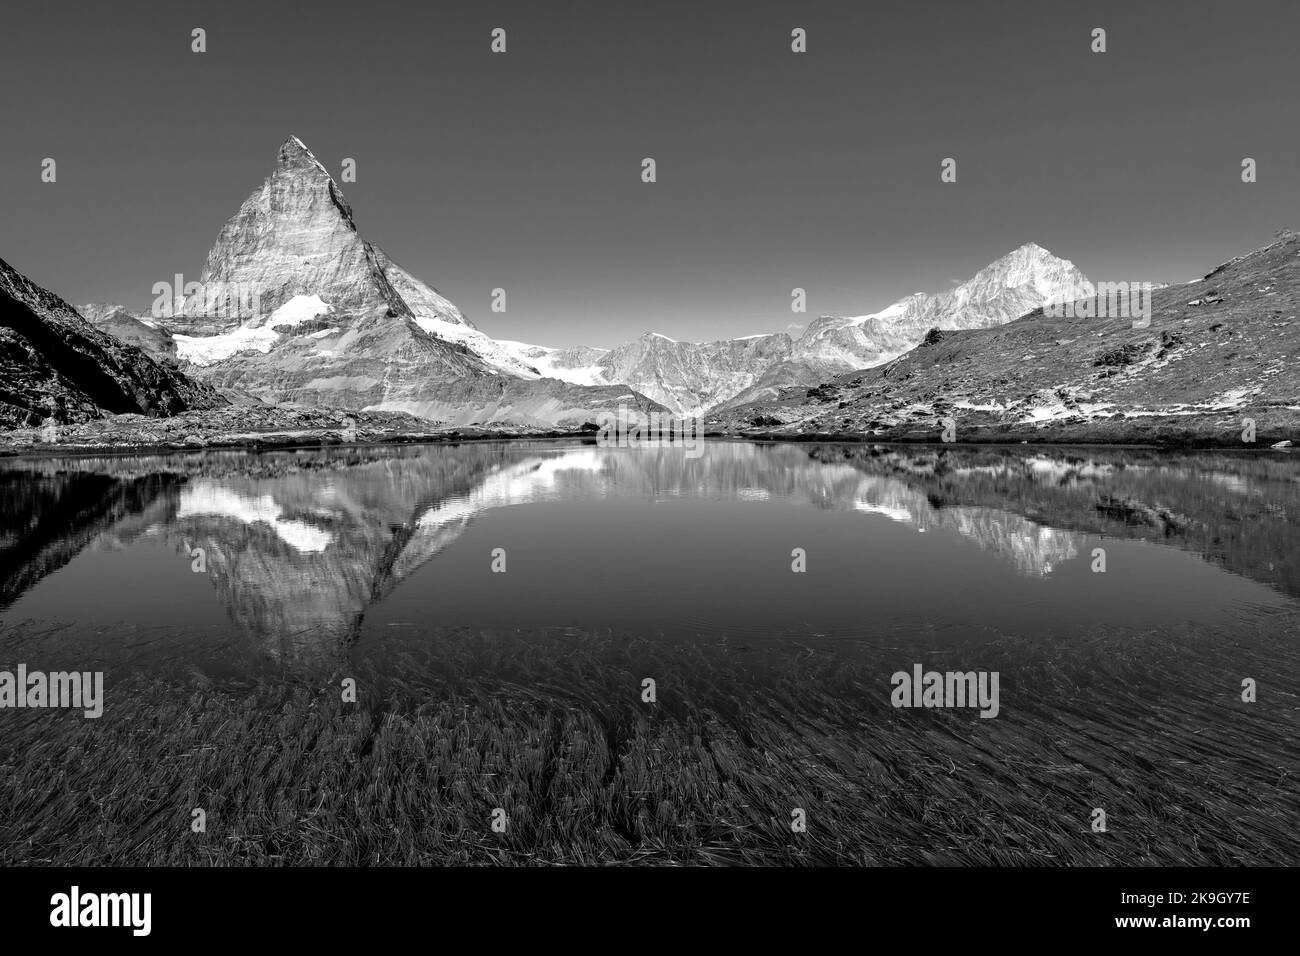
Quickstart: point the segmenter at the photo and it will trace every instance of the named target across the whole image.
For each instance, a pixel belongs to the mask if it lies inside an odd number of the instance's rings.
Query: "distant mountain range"
[[[1154,289],[1146,324],[1111,314],[1101,296],[1073,304],[1070,315],[1053,317],[1040,308],[1008,324],[931,334],[919,347],[886,364],[840,375],[813,388],[790,387],[748,404],[732,404],[712,417],[715,428],[790,435],[843,434],[893,440],[940,440],[944,420],[951,421],[960,440],[1174,441],[1242,446],[1295,438],[1300,412],[1300,234],[1283,229],[1271,244],[1218,266],[1199,281]]]
[[[814,385],[846,371],[882,364],[918,345],[930,329],[984,328],[1008,322],[1032,310],[1054,302],[1067,302],[1093,294],[1094,286],[1075,265],[1030,242],[982,269],[976,276],[944,293],[911,295],[878,312],[859,316],[822,316],[812,321],[797,339],[783,332],[701,343],[680,342],[656,332],[647,332],[635,340],[610,350],[582,347],[558,350],[529,345],[514,353],[548,375],[579,384],[626,384],[681,415],[696,415],[774,395],[782,387],[799,384]]]
[[[580,385],[626,384],[680,415],[699,415],[775,395],[784,386],[817,384],[843,372],[882,364],[918,345],[930,329],[984,328],[1008,322],[1036,308],[1055,302],[1067,302],[1093,294],[1094,286],[1078,268],[1030,242],[982,269],[976,276],[944,293],[911,295],[878,312],[859,316],[822,316],[812,321],[798,338],[782,332],[700,343],[682,342],[652,331],[613,349],[585,347],[558,349],[509,343],[515,356],[547,375]]]
[[[581,423],[625,400],[656,403],[679,415],[696,415],[716,407],[750,402],[793,384],[816,384],[841,372],[882,363],[914,347],[930,328],[979,328],[1008,321],[1038,306],[1091,293],[1091,282],[1074,266],[1031,242],[990,265],[967,282],[935,296],[919,293],[871,315],[818,317],[797,339],[781,332],[706,343],[679,342],[652,331],[614,349],[549,347],[493,338],[478,329],[449,300],[396,264],[382,249],[361,237],[340,188],[302,142],[291,136],[280,148],[276,171],[223,228],[198,280],[201,291],[188,295],[176,315],[164,318],[139,315],[112,304],[87,304],[82,312],[100,327],[163,358],[174,358],[203,380],[271,401],[401,412],[458,423],[512,420],[529,424]],[[259,294],[257,315],[211,308],[241,297],[250,288]]]
[[[613,349],[543,346],[493,338],[470,322],[456,306],[361,235],[339,186],[301,141],[291,135],[280,148],[275,170],[221,230],[196,284],[147,316],[107,302],[73,308],[0,262],[0,426],[14,428],[52,422],[83,422],[122,411],[161,417],[237,403],[389,416],[363,427],[415,434],[401,416],[460,426],[580,428],[623,406],[702,416],[720,430],[925,438],[946,418],[993,436],[1107,421],[1144,432],[1170,419],[1223,430],[1229,414],[1265,400],[1271,428],[1296,420],[1294,373],[1296,234],[1212,271],[1205,286],[1169,287],[1154,294],[1155,322],[1136,329],[1127,317],[1052,318],[1050,306],[1093,302],[1100,290],[1072,263],[1028,242],[947,291],[912,294],[876,312],[855,316],[820,316],[795,337],[783,332],[701,343],[681,342],[652,331]]]

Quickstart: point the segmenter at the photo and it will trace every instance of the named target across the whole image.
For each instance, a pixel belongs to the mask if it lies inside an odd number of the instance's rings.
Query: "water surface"
[[[699,458],[678,447],[623,449],[571,442],[513,442],[392,448],[15,460],[0,462],[0,626],[66,626],[67,639],[106,662],[135,667],[188,660],[207,670],[328,666],[358,653],[382,666],[391,647],[457,627],[520,630],[572,627],[630,637],[734,641],[755,645],[806,638],[888,642],[901,634],[942,647],[1003,637],[1083,639],[1101,629],[1268,627],[1270,615],[1296,608],[1300,471],[1285,457],[1131,451],[709,443]],[[806,554],[806,572],[791,571],[796,548]]]

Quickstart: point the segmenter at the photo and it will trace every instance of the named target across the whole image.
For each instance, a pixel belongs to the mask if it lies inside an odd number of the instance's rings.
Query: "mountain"
[[[974,277],[943,293],[928,295],[920,292],[904,298],[878,313],[850,318],[824,317],[811,324],[800,340],[795,357],[805,359],[842,360],[851,363],[864,355],[873,355],[876,360],[891,358],[916,346],[930,329],[973,329],[1002,325],[1048,303],[1077,300],[1093,293],[1093,285],[1078,268],[1031,241],[980,270]]]
[[[351,208],[335,181],[301,141],[292,136],[280,147],[275,171],[222,229],[202,269],[198,288],[188,290],[178,314],[160,317],[157,324],[170,334],[178,358],[209,384],[238,390],[270,402],[373,411],[398,411],[454,423],[510,421],[532,425],[581,424],[621,404],[648,409],[657,406],[619,384],[593,388],[542,378],[538,370],[516,354],[528,346],[498,343],[474,328],[449,300],[395,263],[389,255],[359,234]]]
[[[587,353],[593,364],[573,369],[550,365],[557,376],[591,382],[625,382],[680,415],[694,415],[716,403],[720,396],[729,396],[749,386],[770,366],[788,357],[792,344],[789,336],[782,333],[706,343],[679,342],[657,333],[647,332],[635,340],[598,355]]]
[[[120,305],[107,303],[91,303],[78,307],[77,311],[93,325],[127,344],[135,346],[159,360],[176,359],[178,350],[171,333],[150,317],[135,313]]]
[[[456,424],[511,422],[541,427],[579,425],[624,405],[691,415],[745,406],[775,397],[783,388],[824,382],[836,374],[885,363],[918,344],[930,329],[972,329],[1002,324],[1048,302],[1073,300],[1093,288],[1078,268],[1030,242],[945,293],[912,295],[868,316],[820,316],[795,339],[783,332],[702,343],[679,342],[652,331],[613,349],[549,347],[493,338],[474,326],[455,305],[361,235],[339,185],[300,140],[291,136],[280,148],[275,171],[221,230],[195,287],[188,290],[175,313],[143,317],[116,306],[86,306],[87,312],[98,325],[160,358],[173,358],[204,381],[272,402],[369,411],[400,412]]]
[[[510,343],[518,346],[517,354],[546,376],[584,385],[595,385],[605,381],[605,370],[599,363],[610,350],[601,348],[582,346],[564,348],[524,345],[520,343]]]
[[[815,385],[841,373],[881,365],[916,347],[931,329],[952,330],[1000,326],[1044,305],[1075,300],[1094,293],[1093,284],[1078,268],[1031,241],[980,270],[974,277],[941,294],[913,293],[876,313],[854,317],[823,316],[810,324],[796,343],[789,363],[772,369],[750,387],[715,406],[714,413],[775,397],[783,387]]]
[[[784,387],[822,383],[837,374],[885,363],[919,344],[930,329],[973,329],[1001,325],[1046,304],[1073,300],[1092,293],[1093,285],[1078,268],[1030,242],[985,267],[971,279],[943,293],[909,295],[879,312],[858,316],[822,316],[809,323],[798,339],[779,333],[706,343],[683,343],[649,331],[636,340],[608,351],[579,350],[572,361],[552,355],[534,357],[558,377],[589,384],[623,382],[680,414],[699,414],[711,408],[716,412],[774,397]]]
[[[791,388],[759,401],[718,410],[715,425],[734,432],[758,427],[772,433],[872,435],[887,439],[938,440],[944,417],[954,420],[958,440],[1193,441],[1242,447],[1247,417],[1256,424],[1256,444],[1297,437],[1300,413],[1300,234],[1285,229],[1267,246],[1227,262],[1193,283],[1157,288],[1150,296],[1149,325],[1111,314],[1104,296],[1085,297],[1056,318],[1039,309],[1007,324],[934,333],[915,349],[885,365],[838,376],[814,388]]]
[[[211,388],[195,383],[176,369],[153,359],[139,348],[129,345],[94,327],[60,297],[38,286],[0,259],[0,427],[14,428],[47,423],[82,422],[109,414],[132,413],[155,417],[174,415],[189,409],[217,407],[226,403]]]

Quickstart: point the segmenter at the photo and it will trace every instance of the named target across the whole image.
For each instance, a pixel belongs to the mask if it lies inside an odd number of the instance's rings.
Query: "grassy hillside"
[[[1085,317],[1106,310],[1105,303],[1075,303],[1082,315],[1051,318],[1039,310],[997,328],[932,333],[923,344],[890,364],[844,375],[817,387],[785,389],[778,397],[721,412],[710,427],[729,432],[870,437],[888,440],[941,441],[944,418],[953,419],[956,441],[1053,441],[1180,442],[1243,447],[1244,419],[1256,421],[1256,445],[1300,437],[1300,234],[1285,231],[1269,246],[1219,266],[1200,281],[1154,290],[1149,326],[1136,328],[1133,317]]]

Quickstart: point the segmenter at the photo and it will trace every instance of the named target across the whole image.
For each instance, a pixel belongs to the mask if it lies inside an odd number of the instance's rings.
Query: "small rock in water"
[[[1273,444],[1270,448],[1278,449],[1289,448],[1293,446],[1293,442],[1290,440],[1284,440]]]

